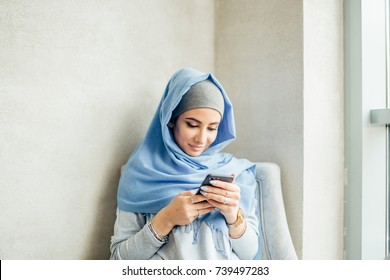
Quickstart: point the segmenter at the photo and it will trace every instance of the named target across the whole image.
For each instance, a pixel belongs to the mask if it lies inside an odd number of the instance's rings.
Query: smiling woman
[[[184,152],[190,156],[199,156],[216,140],[218,127],[220,122],[221,116],[218,112],[212,109],[202,108],[197,109],[192,109],[184,113],[177,119],[175,123],[171,123],[170,127],[173,128],[173,134],[177,144]]]
[[[222,87],[213,75],[189,68],[177,72],[170,80],[146,135],[125,166],[119,184],[117,217],[111,242],[111,259],[251,259],[258,256],[259,222],[255,208],[255,191],[256,185],[254,164],[245,159],[237,159],[233,155],[219,152],[235,138],[235,130],[232,105]],[[207,174],[234,175],[235,181],[226,182],[215,179],[210,181],[210,185],[202,187],[200,193],[196,193]]]
[[[217,130],[223,116],[224,110],[224,100],[220,91],[216,85],[209,80],[204,80],[193,85],[182,98],[172,114],[171,120],[168,124],[168,128],[173,128],[173,135],[177,145],[189,156],[199,156],[214,142],[217,136]]]

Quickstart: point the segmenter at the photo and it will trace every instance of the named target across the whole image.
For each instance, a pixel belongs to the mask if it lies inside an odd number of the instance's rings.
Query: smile
[[[190,147],[194,150],[201,150],[205,149],[205,146],[201,146],[193,145],[189,144]]]

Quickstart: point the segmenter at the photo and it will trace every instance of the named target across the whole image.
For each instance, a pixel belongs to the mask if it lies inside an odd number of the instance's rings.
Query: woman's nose
[[[206,131],[202,130],[199,130],[199,132],[196,136],[195,139],[197,143],[202,144],[202,145],[206,143],[207,135]]]

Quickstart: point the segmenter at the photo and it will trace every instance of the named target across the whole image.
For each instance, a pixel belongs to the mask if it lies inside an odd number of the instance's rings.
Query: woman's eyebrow
[[[198,124],[202,124],[202,123],[201,121],[197,119],[192,117],[187,117],[189,118],[185,118],[185,120],[189,120],[197,122]],[[209,123],[209,125],[217,125],[221,122],[211,122],[213,123]]]

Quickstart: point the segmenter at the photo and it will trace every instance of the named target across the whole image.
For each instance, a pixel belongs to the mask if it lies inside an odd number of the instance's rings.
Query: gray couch
[[[256,179],[258,183],[257,196],[259,204],[259,212],[261,220],[261,229],[262,233],[261,237],[262,247],[262,259],[279,260],[297,259],[297,257],[290,234],[287,222],[282,194],[280,171],[279,166],[274,163],[262,162],[257,162]]]
[[[292,260],[297,259],[297,257],[290,234],[287,222],[282,194],[281,183],[280,170],[279,166],[274,163],[268,162],[258,162],[256,165],[256,178],[258,185],[256,196],[259,204],[259,212],[261,220],[261,227],[262,259],[269,260]],[[124,167],[123,165],[121,170],[122,172]]]

